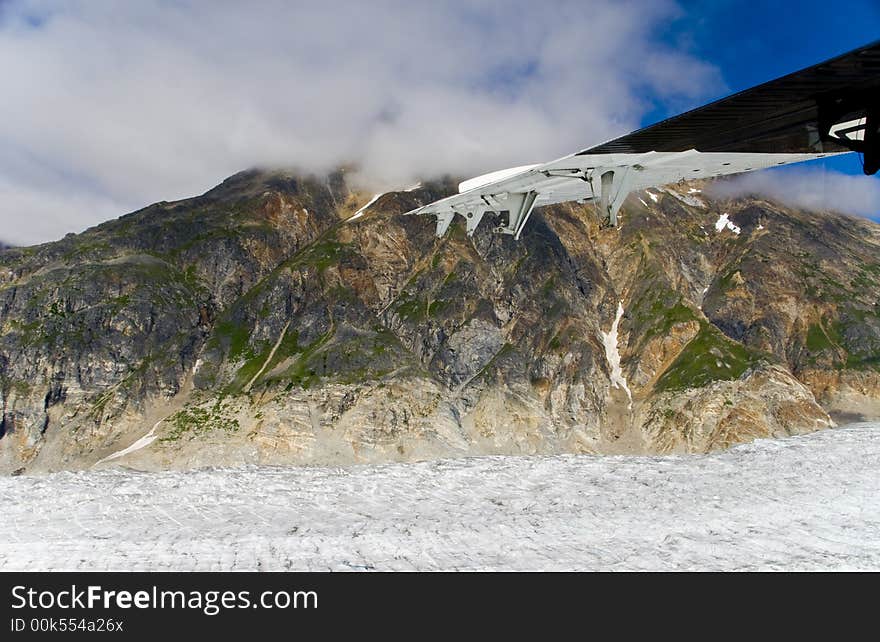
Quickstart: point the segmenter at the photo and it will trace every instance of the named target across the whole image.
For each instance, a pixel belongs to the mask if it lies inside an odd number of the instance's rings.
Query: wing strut
[[[866,175],[872,175],[880,171],[880,105],[876,104],[867,112],[866,123],[866,127],[864,139],[864,161],[863,170]]]
[[[600,178],[600,217],[603,221],[607,217],[611,227],[617,227],[617,215],[631,188],[632,182],[632,169],[628,167],[615,169],[602,172]]]

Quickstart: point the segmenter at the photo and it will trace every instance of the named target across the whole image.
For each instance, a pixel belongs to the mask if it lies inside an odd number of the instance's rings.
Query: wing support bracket
[[[853,151],[863,154],[863,170],[866,175],[872,175],[880,171],[880,89],[875,88],[870,90],[828,97],[818,102],[819,135],[822,141],[831,141]],[[836,124],[847,118],[852,123],[864,122],[864,129],[860,136],[853,137],[835,135],[840,125]],[[861,129],[861,124],[857,124],[853,129],[857,130]]]
[[[502,226],[497,230],[502,233],[514,235],[515,240],[519,240],[521,234],[534,208],[539,193],[534,191],[530,191],[526,193],[517,193],[508,195],[505,207],[508,211],[508,222],[506,226]]]
[[[484,215],[489,209],[486,207],[476,207],[471,209],[466,213],[464,214],[466,225],[466,234],[470,237],[475,233],[476,229]]]
[[[455,215],[455,213],[451,211],[447,211],[443,212],[439,212],[436,214],[437,220],[436,235],[439,239],[446,233]]]

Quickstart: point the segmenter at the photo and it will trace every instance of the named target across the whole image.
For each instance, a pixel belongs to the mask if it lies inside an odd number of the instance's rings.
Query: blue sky
[[[727,88],[716,97],[739,91],[817,63],[880,39],[880,2],[876,0],[845,0],[838,2],[810,0],[791,1],[755,0],[682,0],[678,3],[686,14],[680,19],[670,22],[661,37],[671,46],[692,52],[695,56],[714,65],[720,70]],[[858,156],[852,154],[813,163],[848,174],[862,174]],[[643,125],[673,115],[664,105],[645,115]]]
[[[21,244],[48,241],[155,202],[200,194],[231,174],[254,165],[294,167],[319,173],[352,161],[362,168],[356,179],[365,190],[380,191],[408,186],[420,178],[446,173],[465,177],[507,167],[557,158],[723,96],[810,65],[880,38],[880,2],[859,0],[842,3],[661,0],[447,0],[443,2],[384,0],[257,0],[248,3],[216,0],[0,0],[0,239]],[[787,168],[744,181],[742,186],[799,204],[874,216],[880,211],[880,179],[860,177],[857,157]]]

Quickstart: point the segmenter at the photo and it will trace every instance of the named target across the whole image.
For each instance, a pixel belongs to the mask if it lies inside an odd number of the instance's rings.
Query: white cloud
[[[724,196],[755,195],[767,197],[790,205],[813,210],[828,210],[853,214],[876,219],[880,217],[880,181],[875,177],[859,175],[849,175],[815,166],[808,165],[744,174],[715,184],[710,187],[712,194]]]
[[[118,202],[107,197],[74,189],[66,193],[61,190],[52,188],[38,189],[24,183],[15,183],[0,177],[0,219],[2,223],[0,234],[0,243],[25,244],[54,240],[70,231],[79,231],[93,224],[119,216],[130,208],[127,203]]]
[[[0,5],[0,75],[3,79],[0,123],[0,237],[20,244],[48,240],[157,200],[179,198],[204,191],[232,173],[253,165],[297,166],[319,172],[342,162],[358,162],[377,188],[409,184],[418,177],[444,172],[471,175],[503,167],[554,158],[635,128],[648,108],[646,93],[660,100],[695,102],[722,89],[716,69],[659,43],[656,33],[667,22],[681,16],[681,8],[667,0],[393,2],[389,0],[314,2],[143,1],[139,2],[14,0]]]

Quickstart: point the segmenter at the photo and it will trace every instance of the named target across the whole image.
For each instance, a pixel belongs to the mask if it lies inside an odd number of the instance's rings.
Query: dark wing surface
[[[874,173],[878,170],[877,139],[880,111],[880,40],[832,59],[741,92],[602,144],[580,151],[578,155],[657,152],[681,152],[693,149],[702,152],[782,153],[833,153],[851,151],[865,153],[865,173]]]

